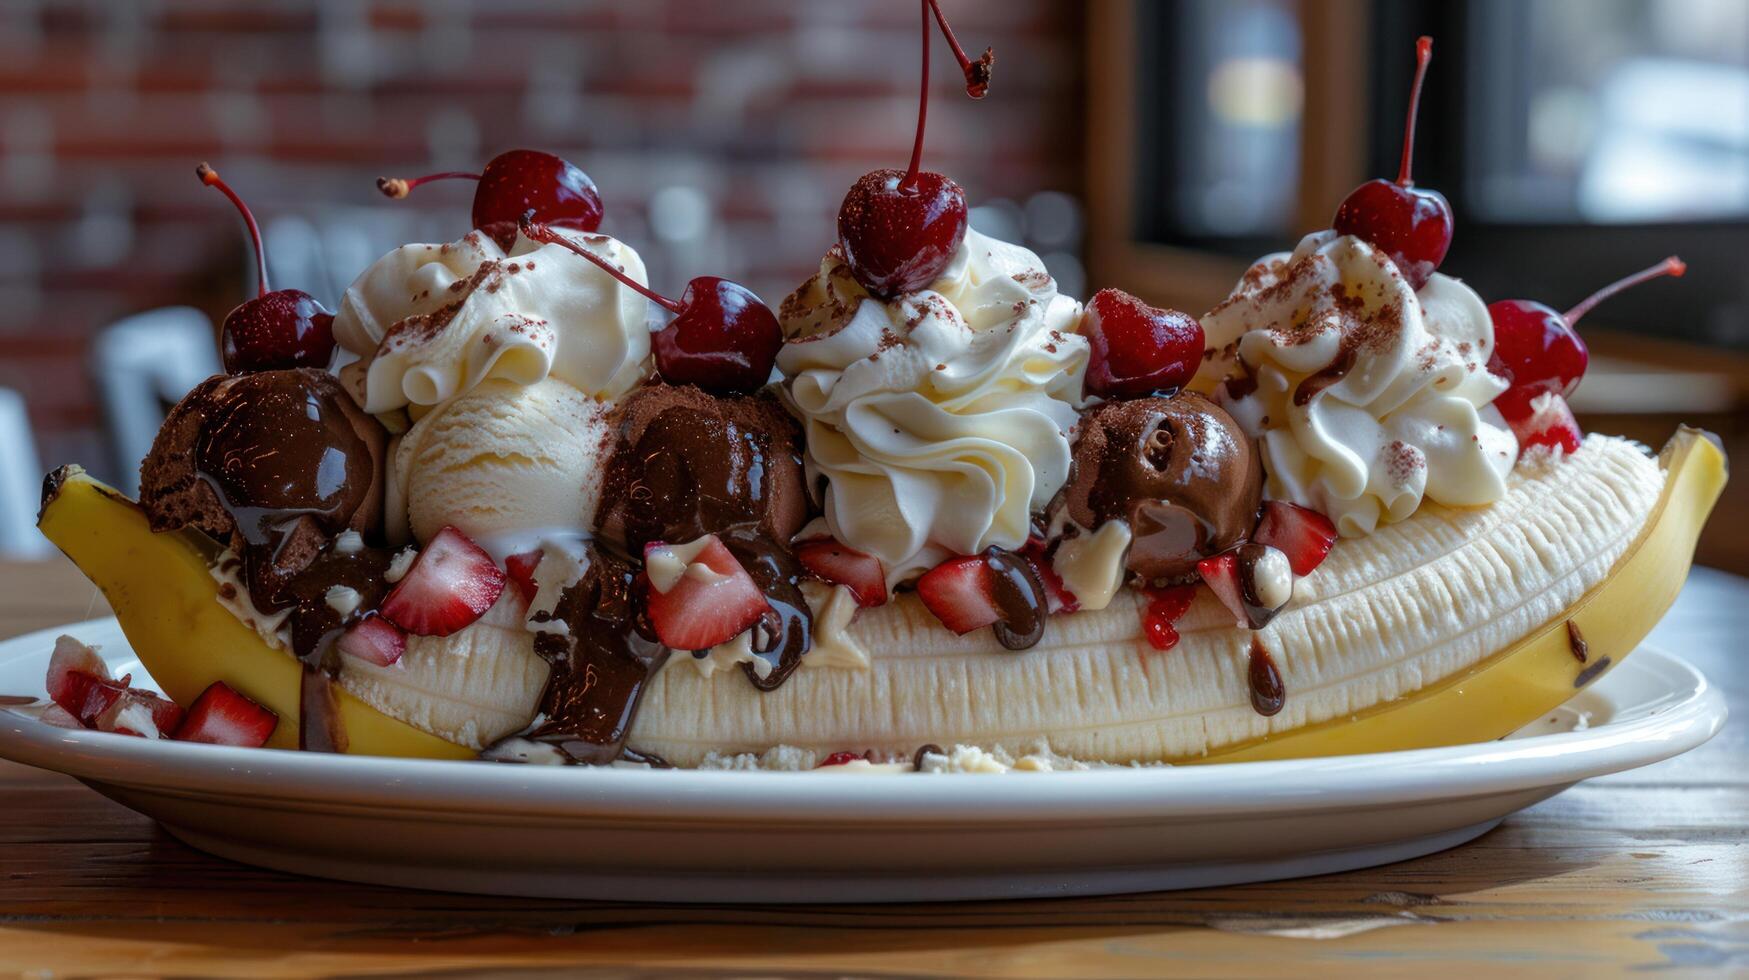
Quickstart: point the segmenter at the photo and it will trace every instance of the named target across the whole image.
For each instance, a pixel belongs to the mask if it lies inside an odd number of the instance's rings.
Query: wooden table
[[[1655,970],[1662,974],[1749,975],[1749,650],[1749,582],[1698,572],[1658,638],[1695,662],[1728,693],[1737,720],[1709,745],[1665,764],[1584,784],[1518,815],[1470,845],[1397,865],[1298,881],[1125,897],[922,906],[698,907],[483,898],[349,885],[253,869],[198,853],[68,778],[0,762],[0,976],[481,974],[582,972],[586,976],[1056,976],[1388,974],[1547,978]],[[0,563],[0,638],[104,613],[103,603],[69,565]]]

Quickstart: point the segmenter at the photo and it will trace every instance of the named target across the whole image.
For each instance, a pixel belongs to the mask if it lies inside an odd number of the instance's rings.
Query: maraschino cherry
[[[693,384],[715,395],[757,391],[767,383],[783,338],[777,316],[750,290],[729,280],[707,276],[691,279],[680,301],[669,299],[638,283],[613,264],[535,221],[530,213],[521,217],[520,232],[531,240],[560,245],[593,262],[623,284],[675,314],[674,318],[651,338],[658,373],[671,384]]]
[[[509,249],[521,216],[532,208],[536,222],[593,233],[600,227],[604,208],[595,184],[581,169],[553,154],[518,148],[499,154],[478,174],[463,172],[442,172],[415,178],[377,178],[378,189],[393,200],[406,197],[413,189],[428,182],[451,179],[478,181],[472,208],[473,227],[487,232],[502,248]]]
[[[333,315],[308,294],[295,288],[269,291],[265,258],[258,225],[242,199],[220,178],[216,170],[203,162],[195,170],[202,183],[217,188],[234,204],[244,220],[252,241],[258,268],[258,295],[233,309],[224,320],[221,333],[221,351],[225,370],[232,374],[303,367],[327,368],[335,349],[332,327]]]
[[[1455,224],[1450,204],[1440,192],[1416,188],[1411,177],[1414,132],[1420,95],[1431,55],[1432,39],[1424,35],[1417,40],[1417,65],[1410,94],[1399,174],[1395,182],[1376,178],[1356,188],[1339,206],[1332,225],[1339,234],[1357,236],[1388,254],[1414,289],[1419,290],[1443,261],[1453,238]]]
[[[1090,358],[1084,381],[1086,393],[1110,399],[1140,398],[1156,394],[1170,396],[1189,382],[1201,364],[1205,335],[1199,322],[1187,313],[1150,306],[1129,293],[1113,288],[1102,289],[1089,300],[1079,328],[1089,341]]]
[[[969,224],[965,194],[957,183],[942,174],[920,170],[928,104],[930,20],[932,11],[965,76],[967,94],[976,100],[987,93],[994,57],[990,48],[975,62],[964,53],[935,0],[922,0],[922,81],[916,135],[908,170],[882,169],[863,175],[846,195],[837,217],[839,242],[852,275],[869,292],[883,299],[924,288],[940,276],[965,236]]]
[[[1628,288],[1664,276],[1681,277],[1687,268],[1680,258],[1672,255],[1658,264],[1605,286],[1563,314],[1540,302],[1525,300],[1501,300],[1488,305],[1496,339],[1488,370],[1510,382],[1511,386],[1495,403],[1511,419],[1527,413],[1530,400],[1548,391],[1570,397],[1588,366],[1588,347],[1575,330],[1578,320],[1603,301]]]

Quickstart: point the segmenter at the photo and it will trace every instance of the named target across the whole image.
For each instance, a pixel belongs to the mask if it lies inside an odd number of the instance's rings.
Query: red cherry
[[[1339,206],[1332,225],[1339,234],[1358,236],[1386,253],[1414,288],[1419,290],[1443,261],[1453,238],[1455,223],[1450,204],[1439,192],[1415,188],[1411,176],[1414,132],[1421,90],[1431,54],[1432,38],[1424,36],[1417,40],[1417,65],[1410,95],[1399,174],[1395,183],[1381,179],[1370,180],[1353,191]]]
[[[1538,302],[1526,300],[1499,300],[1488,306],[1496,337],[1488,369],[1512,385],[1495,403],[1513,419],[1527,414],[1531,400],[1544,392],[1571,396],[1588,367],[1588,347],[1575,329],[1578,320],[1603,301],[1628,288],[1662,276],[1681,277],[1687,268],[1680,258],[1671,255],[1660,263],[1603,287],[1564,314]]]
[[[1153,307],[1121,289],[1107,288],[1096,293],[1087,304],[1079,329],[1088,339],[1091,353],[1083,387],[1088,394],[1115,399],[1144,397],[1158,393],[1170,394],[1186,385],[1198,370],[1204,349],[1204,332],[1196,318],[1178,311]]]
[[[920,171],[928,104],[930,15],[934,15],[965,76],[967,94],[975,99],[986,95],[995,56],[990,48],[975,63],[965,55],[935,0],[922,0],[922,78],[917,127],[909,168],[904,172],[888,168],[864,174],[853,186],[842,202],[837,221],[839,242],[853,277],[876,297],[887,298],[926,287],[942,274],[969,228],[966,197],[957,183],[941,174]]]
[[[522,215],[532,209],[538,223],[593,232],[600,227],[604,208],[595,184],[581,169],[553,154],[517,148],[494,156],[481,173],[443,172],[416,178],[378,178],[377,185],[382,194],[394,199],[404,198],[413,188],[428,182],[447,179],[469,179],[479,181],[471,210],[474,227],[487,232],[506,251],[514,241],[515,230]]]
[[[652,346],[658,371],[671,384],[693,384],[715,395],[756,391],[767,383],[782,342],[782,329],[774,313],[750,290],[729,280],[708,276],[691,279],[679,303],[636,282],[609,262],[524,215],[520,227],[523,235],[537,241],[560,245],[593,262],[622,283],[677,315],[653,337]]]
[[[203,184],[218,188],[237,208],[249,230],[258,264],[258,295],[233,309],[226,317],[221,330],[221,351],[226,372],[233,374],[304,367],[327,368],[336,347],[332,332],[333,316],[310,295],[298,289],[269,290],[264,253],[258,225],[244,202],[207,163],[201,163],[195,172]]]

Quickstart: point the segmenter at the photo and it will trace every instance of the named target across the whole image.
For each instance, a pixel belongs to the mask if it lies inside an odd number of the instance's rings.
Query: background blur
[[[663,290],[706,272],[743,280],[773,304],[815,268],[844,190],[866,169],[904,165],[914,124],[918,9],[912,0],[670,0],[271,2],[0,0],[0,551],[29,548],[31,536],[7,531],[7,512],[32,514],[41,470],[71,460],[125,486],[162,407],[211,368],[205,337],[254,284],[243,228],[228,204],[191,174],[206,159],[249,201],[264,225],[274,286],[299,286],[329,304],[374,257],[407,240],[450,241],[466,231],[471,184],[435,184],[398,203],[376,194],[374,176],[477,168],[498,151],[522,145],[560,153],[593,176],[607,205],[604,230],[635,245]],[[1460,226],[1446,269],[1493,298],[1532,297],[1564,309],[1601,284],[1677,251],[1691,274],[1615,299],[1585,321],[1596,358],[1575,405],[1587,425],[1659,443],[1679,418],[1709,426],[1744,460],[1749,452],[1749,0],[1484,0],[1414,4],[1385,0],[945,0],[967,49],[996,48],[995,85],[982,103],[968,101],[938,40],[926,166],[953,175],[971,196],[974,226],[1035,248],[1071,294],[1110,284],[1199,313],[1222,296],[1248,261],[1327,224],[1338,200],[1361,179],[1395,172],[1415,34],[1438,38],[1419,130],[1416,178],[1452,198]],[[1749,572],[1749,524],[1716,519],[1701,560]],[[1739,481],[1719,511],[1749,503],[1749,481]]]

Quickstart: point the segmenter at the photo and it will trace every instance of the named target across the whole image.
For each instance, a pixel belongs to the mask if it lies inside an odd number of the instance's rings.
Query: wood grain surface
[[[1655,639],[1694,662],[1724,689],[1738,718],[1707,746],[1658,766],[1588,782],[1515,816],[1471,845],[1377,869],[1278,883],[1107,898],[928,905],[775,907],[671,906],[487,898],[358,886],[258,870],[203,855],[69,778],[0,762],[0,975],[43,977],[172,975],[339,976],[837,977],[1026,976],[1048,977],[1392,975],[1547,978],[1627,974],[1749,976],[1749,741],[1742,719],[1749,718],[1749,583],[1699,571]],[[0,564],[0,638],[105,613],[101,600],[69,564]]]

